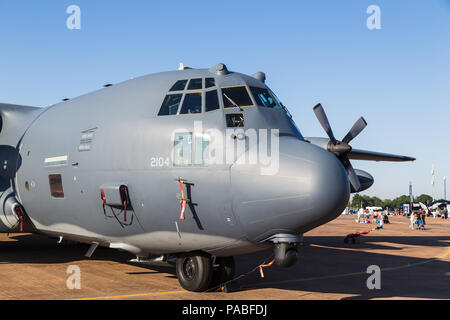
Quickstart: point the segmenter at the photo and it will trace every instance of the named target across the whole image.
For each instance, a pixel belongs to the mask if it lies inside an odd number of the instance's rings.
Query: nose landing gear
[[[235,262],[233,257],[216,257],[213,270],[213,276],[211,284],[211,288],[214,288],[234,279],[235,273]]]
[[[223,285],[228,290],[225,284],[235,279],[235,263],[233,257],[212,257],[208,254],[203,252],[192,252],[179,255],[176,262],[176,272],[179,283],[185,290],[196,292],[205,292],[209,290],[217,289]],[[285,268],[291,267],[297,263],[298,259],[297,247],[302,241],[300,236],[288,234],[277,234],[265,240],[274,243],[274,249],[275,263],[279,266]],[[269,265],[260,265],[260,270],[264,267]]]
[[[208,256],[204,254],[199,253],[197,254],[185,255],[178,257],[176,264],[176,272],[179,282],[183,288],[189,291],[199,292],[206,291],[209,287],[212,277],[212,265],[211,260]]]
[[[176,273],[180,284],[185,290],[196,292],[204,292],[209,289],[217,287],[222,284],[233,279],[235,272],[235,265],[233,257],[217,257],[214,262],[210,255],[200,252],[195,252],[178,256],[176,264]]]

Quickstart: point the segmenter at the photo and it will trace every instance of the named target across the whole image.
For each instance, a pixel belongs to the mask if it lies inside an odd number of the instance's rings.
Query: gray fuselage
[[[241,86],[267,88],[263,82],[253,77],[237,73],[222,74],[213,70],[200,69],[160,73],[130,80],[44,109],[26,129],[18,144],[19,158],[14,183],[17,200],[22,204],[34,228],[34,232],[87,243],[97,242],[105,246],[126,250],[143,257],[152,254],[186,252],[199,250],[220,256],[249,253],[265,248],[267,239],[276,234],[299,235],[337,217],[347,205],[350,193],[349,181],[343,166],[333,154],[305,141],[285,109],[260,106],[252,94],[252,106],[225,108],[222,88]],[[208,88],[178,90],[185,100],[189,93],[197,93],[202,99],[202,113],[158,115],[171,87],[179,80],[214,78],[215,85]],[[195,162],[198,152],[195,131],[200,122],[203,132],[212,129],[222,133],[224,140],[223,152],[227,155],[234,146],[230,142],[238,142],[236,130],[244,130],[245,149],[234,153],[232,161],[220,163]],[[264,164],[238,160],[259,152],[260,137],[255,145],[247,142],[249,129],[255,130],[266,129],[278,129],[279,153],[276,174],[260,174]],[[129,202],[126,221],[121,209],[116,206],[102,205],[101,187],[124,185],[128,188]],[[217,90],[220,108],[206,113],[205,107],[206,91]],[[236,133],[227,133],[227,114],[242,114],[245,120],[244,127],[231,128]],[[185,219],[180,219],[180,188],[178,179],[184,179],[184,196],[190,198],[186,206]],[[189,133],[190,142],[174,150],[176,133]],[[174,158],[181,155],[188,162],[175,165]],[[51,182],[62,190],[51,190]]]

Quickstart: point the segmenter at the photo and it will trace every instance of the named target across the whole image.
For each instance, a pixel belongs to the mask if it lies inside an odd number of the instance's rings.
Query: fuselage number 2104
[[[157,157],[152,157],[150,163],[151,167],[169,167],[170,165],[170,163],[169,158]]]

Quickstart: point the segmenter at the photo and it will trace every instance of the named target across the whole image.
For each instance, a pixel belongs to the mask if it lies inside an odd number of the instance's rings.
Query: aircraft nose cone
[[[322,149],[314,150],[312,155],[316,165],[311,174],[310,195],[315,214],[313,213],[316,219],[309,225],[305,227],[308,230],[334,219],[339,216],[348,204],[351,189],[347,173],[341,163],[334,154]]]
[[[247,237],[255,241],[259,241],[278,233],[286,233],[297,234],[306,232],[311,229],[336,218],[347,206],[350,195],[350,186],[346,171],[338,159],[329,152],[311,144],[292,138],[280,138],[279,146],[278,170],[269,170],[262,165],[240,164],[234,164],[231,169],[231,177],[233,201],[233,209],[246,232]],[[272,162],[276,160],[276,156],[271,158]],[[257,152],[249,149],[248,153]],[[262,169],[266,169],[264,175]],[[271,174],[267,174],[268,170]]]

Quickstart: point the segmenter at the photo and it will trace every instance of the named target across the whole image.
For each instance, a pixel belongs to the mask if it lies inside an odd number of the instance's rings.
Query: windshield
[[[300,140],[304,140],[304,139],[299,129],[294,121],[292,116],[290,112],[288,110],[273,92],[270,88],[267,88],[270,94],[275,100],[278,106],[279,105],[280,106],[287,116],[291,125],[297,136]]]
[[[235,87],[222,88],[223,103],[225,108],[242,107],[253,106],[253,103],[245,86],[239,86]]]
[[[256,87],[250,87],[250,89],[257,104],[258,105],[271,108],[280,108],[275,99],[269,92],[267,89],[260,88]]]
[[[288,110],[273,92],[269,87],[268,89],[272,97],[276,100],[277,104],[281,107],[290,118],[292,118],[292,116]]]

